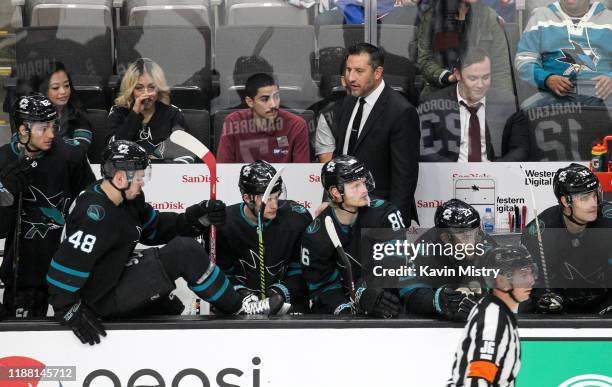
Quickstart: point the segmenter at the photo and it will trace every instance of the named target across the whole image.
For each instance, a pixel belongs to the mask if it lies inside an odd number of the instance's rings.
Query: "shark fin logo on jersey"
[[[42,238],[46,237],[47,233],[51,230],[61,229],[65,222],[63,212],[69,200],[63,197],[62,192],[48,198],[44,193],[34,186],[28,187],[29,195],[23,198],[24,204],[22,215],[22,223],[31,226],[25,233],[24,239],[33,239],[37,234]],[[52,202],[57,198],[57,203]]]
[[[302,205],[295,203],[296,204],[292,204],[291,207],[292,211],[302,214],[307,212],[307,211]]]
[[[234,276],[238,279],[243,283],[247,283],[247,278],[246,273],[252,272],[258,268],[259,256],[255,251],[249,249],[249,256],[245,259],[239,259],[239,262],[242,267],[241,273]],[[276,264],[272,266],[266,266],[266,271],[272,276],[276,278],[280,278],[284,277],[285,272],[286,268],[283,261],[281,261]],[[242,275],[243,272],[245,275]]]
[[[105,215],[105,211],[103,207],[99,205],[94,205],[89,206],[86,212],[88,217],[93,220],[96,221],[100,221],[104,219]]]
[[[612,219],[612,205],[606,205],[602,207],[602,215],[603,217],[608,219]]]
[[[600,58],[596,53],[594,49],[584,49],[579,43],[569,40],[573,47],[574,48],[565,48],[560,50],[563,55],[564,56],[557,59],[558,61],[569,65],[569,68],[565,70],[563,75],[567,76],[573,73],[579,73],[584,70],[587,70],[592,72],[597,71],[597,65],[599,62]]]
[[[571,264],[567,262],[564,262],[564,266],[566,270],[565,277],[569,280],[576,280],[580,279],[585,282],[592,284],[596,284],[601,283],[604,279],[604,272],[602,268],[598,267],[592,272],[588,274],[584,274]]]
[[[381,199],[375,199],[370,202],[370,207],[373,208],[377,208],[383,205],[385,201]]]
[[[310,234],[314,234],[315,233],[319,230],[320,226],[320,220],[321,219],[317,218],[307,227],[306,232]]]

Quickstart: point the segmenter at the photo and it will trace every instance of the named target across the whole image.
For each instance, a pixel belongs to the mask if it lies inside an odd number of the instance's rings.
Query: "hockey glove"
[[[83,304],[80,301],[75,304],[64,314],[59,319],[62,325],[70,327],[74,333],[80,340],[84,344],[94,345],[100,343],[100,336],[106,337],[106,332],[99,318]]]
[[[24,191],[30,184],[30,174],[29,176],[30,165],[21,157],[3,167],[0,171],[0,206],[12,206],[19,193]]]
[[[219,225],[225,223],[226,215],[225,208],[226,206],[224,202],[220,200],[205,200],[197,204],[188,207],[185,212],[186,219],[190,224],[197,225],[198,223],[206,227],[213,225]]]
[[[465,293],[451,288],[447,286],[439,287],[434,294],[434,307],[437,313],[447,319],[455,321],[466,321],[472,309],[477,303],[479,298],[477,295],[470,293]]]
[[[357,293],[356,298],[356,302],[363,311],[368,315],[385,318],[398,317],[400,310],[400,302],[399,297],[392,293],[383,289],[377,288],[360,288]]]
[[[275,284],[268,288],[268,297],[270,300],[271,315],[284,315],[288,313],[291,307],[290,300],[290,295],[288,289],[284,285],[280,284]]]
[[[535,303],[537,309],[540,313],[549,314],[556,314],[563,313],[566,308],[565,304],[566,304],[565,298],[556,293],[552,292],[546,292],[537,299]]]
[[[334,315],[338,316],[347,315],[356,315],[357,311],[353,302],[348,302],[338,306],[334,311]]]

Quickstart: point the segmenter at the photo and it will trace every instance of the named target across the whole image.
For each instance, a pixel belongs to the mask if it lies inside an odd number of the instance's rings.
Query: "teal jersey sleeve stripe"
[[[156,210],[154,210],[151,206],[151,210],[152,212],[149,218],[145,223],[143,226],[143,228],[146,228],[157,218],[158,214]]]
[[[225,292],[229,285],[229,280],[226,278],[222,287],[211,297],[206,301],[213,302],[214,302],[218,300]]]
[[[79,288],[65,284],[52,278],[48,275],[47,274],[46,280],[47,278],[47,282],[55,286],[73,293],[79,290]]]
[[[300,275],[302,274],[302,270],[300,269],[296,269],[298,270],[292,270],[287,272],[286,276],[288,277],[291,276]]]
[[[327,292],[333,290],[338,289],[342,287],[340,284],[334,284],[329,286],[328,286],[324,288],[321,292]]]
[[[418,283],[402,288],[399,292],[400,297],[401,297],[409,293],[410,293],[418,288],[427,288],[431,287],[426,284],[422,283]]]
[[[60,271],[68,274],[74,276],[82,278],[88,278],[90,274],[89,272],[84,272],[72,269],[62,265],[58,263],[53,259],[52,260],[50,266]]]
[[[147,238],[148,240],[153,241],[155,238],[157,233],[157,229],[155,229]]]
[[[219,268],[217,267],[216,266],[211,276],[203,283],[199,285],[193,287],[189,287],[195,292],[203,291],[205,290],[215,281],[218,276],[220,272]]]

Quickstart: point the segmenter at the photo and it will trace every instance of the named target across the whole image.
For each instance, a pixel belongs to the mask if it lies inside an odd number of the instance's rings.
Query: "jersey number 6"
[[[309,250],[306,248],[302,248],[301,261],[304,266],[309,266],[310,262],[309,257]]]

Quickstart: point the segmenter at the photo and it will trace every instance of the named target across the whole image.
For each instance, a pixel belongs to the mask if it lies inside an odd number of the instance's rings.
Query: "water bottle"
[[[607,156],[608,150],[605,144],[598,144],[592,147],[590,169],[594,172],[608,172],[608,167]]]
[[[483,226],[483,230],[487,233],[491,234],[494,230],[494,217],[492,213],[492,209],[490,208],[486,208],[485,210],[485,214],[482,220]]]

